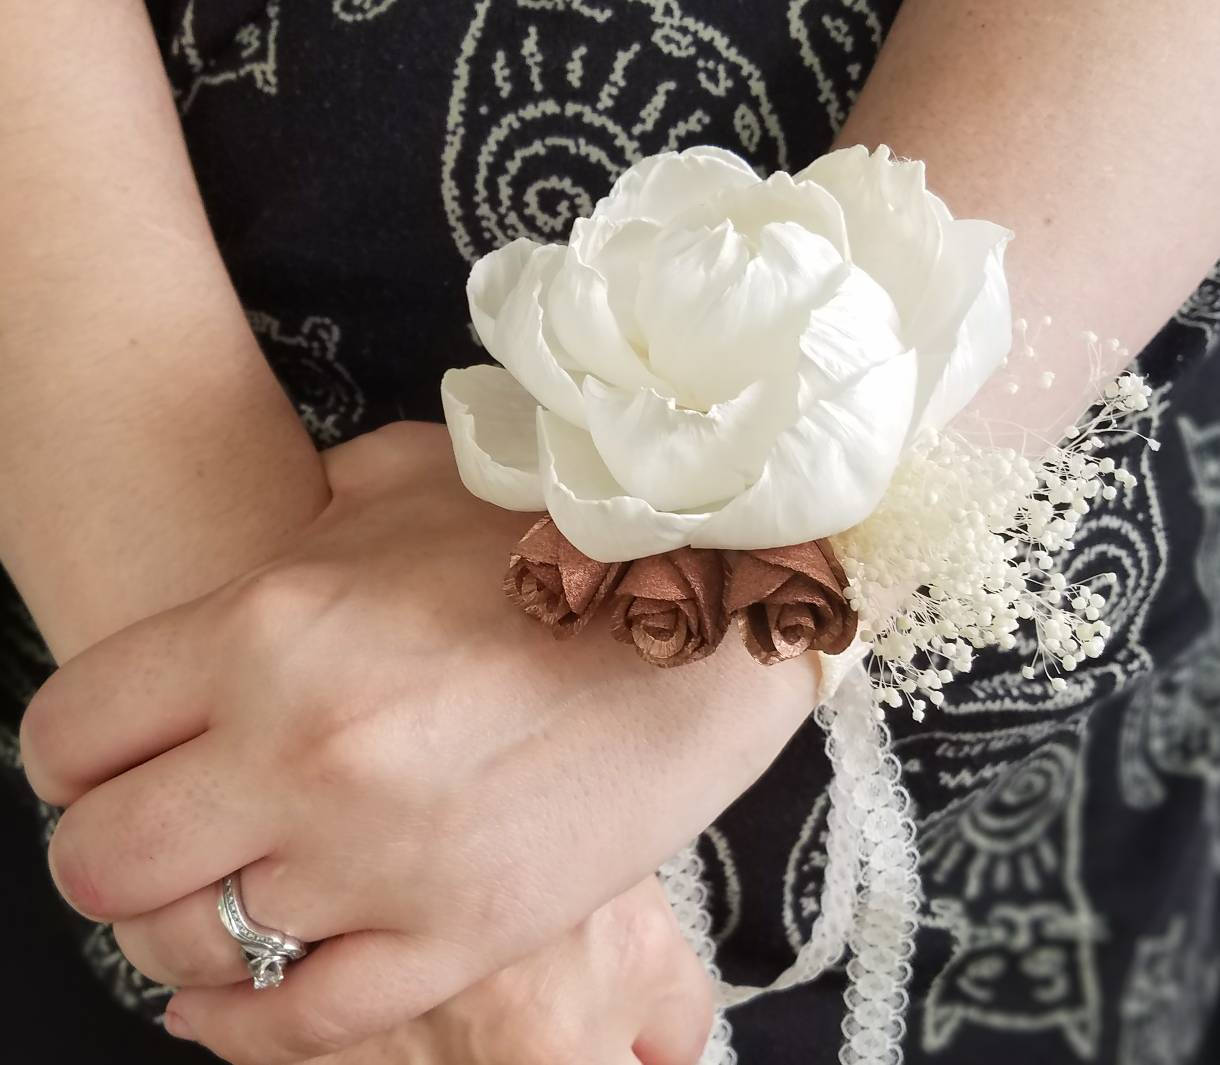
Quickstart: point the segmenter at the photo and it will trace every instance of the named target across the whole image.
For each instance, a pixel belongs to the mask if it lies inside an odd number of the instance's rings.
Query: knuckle
[[[278,561],[249,574],[230,585],[222,598],[227,622],[226,628],[240,649],[283,646],[300,639],[310,625],[334,599],[337,593],[337,576],[333,568],[322,563],[293,561]]]
[[[282,764],[290,766],[296,786],[304,794],[340,796],[346,802],[357,796],[377,804],[382,810],[425,811],[431,794],[427,777],[403,772],[405,763],[387,743],[388,730],[401,728],[401,717],[387,724],[387,714],[397,709],[370,686],[357,691],[330,690],[325,679],[287,693],[280,701],[291,710],[276,724],[278,749],[282,752]],[[402,856],[418,852],[423,840],[413,839],[402,843]]]
[[[435,475],[435,458],[440,452],[434,449],[438,443],[433,426],[411,421],[393,421],[321,452],[334,499],[350,505],[360,497],[383,491],[393,486],[416,482],[420,476]]]
[[[24,769],[31,786],[40,799],[52,805],[65,805],[73,797],[61,763],[65,747],[61,731],[61,715],[57,713],[57,705],[48,681],[34,696],[25,709],[19,730],[19,748]]]
[[[346,793],[367,790],[372,783],[371,752],[376,751],[376,737],[367,735],[366,730],[343,721],[336,708],[327,708],[318,713],[319,720],[313,721],[307,737],[302,737],[305,746],[298,754],[304,777],[328,791]]]
[[[676,949],[687,950],[668,907],[659,905],[650,898],[646,901],[634,896],[620,896],[608,916],[613,923],[624,971],[638,973],[656,973],[670,963]]]
[[[78,797],[79,788],[73,779],[71,753],[79,744],[72,732],[72,697],[70,688],[66,689],[61,670],[56,670],[34,694],[22,716],[18,742],[23,768],[34,792],[41,800],[53,806],[65,806]]]
[[[358,439],[358,444],[369,457],[382,460],[388,463],[402,461],[405,446],[409,445],[414,438],[413,428],[407,423],[402,421],[392,421],[361,435]]]
[[[328,699],[309,692],[294,700],[298,710],[295,720],[282,730],[280,745],[300,792],[318,797],[332,796],[343,802],[368,801],[381,811],[416,811],[424,809],[427,793],[422,781],[401,779],[402,764],[386,754],[386,738],[376,719],[367,720],[362,708],[340,695]],[[413,833],[410,839],[402,839],[399,854],[404,861],[419,854],[424,841]]]
[[[90,918],[103,920],[112,915],[112,906],[102,880],[84,848],[80,846],[81,832],[69,810],[60,820],[50,841],[48,856],[52,877],[61,895],[78,912]]]
[[[389,472],[401,464],[404,458],[411,455],[417,433],[409,423],[402,421],[392,421],[348,441],[344,446],[347,452],[359,460],[359,468],[366,473],[382,473]]]

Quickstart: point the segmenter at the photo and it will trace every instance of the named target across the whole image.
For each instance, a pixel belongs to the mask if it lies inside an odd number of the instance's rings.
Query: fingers
[[[283,814],[273,806],[274,791],[260,786],[258,775],[228,751],[217,733],[210,732],[95,788],[65,811],[50,842],[50,869],[60,891],[75,909],[95,919],[117,921],[157,909],[198,890],[276,850]]]
[[[67,806],[95,785],[203,732],[208,718],[208,673],[216,667],[195,623],[194,604],[186,604],[123,629],[64,663],[32,698],[21,724],[21,750],[26,772],[36,793],[51,805]]]
[[[223,926],[218,914],[218,885],[210,885],[152,912],[114,923],[114,935],[125,956],[135,968],[155,982],[175,987],[222,987],[251,979],[240,946]],[[239,885],[244,908],[253,921],[312,944],[358,927],[349,898],[339,896],[307,867],[287,856],[265,858],[241,870]]]
[[[713,986],[701,962],[684,944],[674,952],[674,975],[669,989],[661,991],[651,1004],[642,1029],[633,1046],[634,1055],[642,1065],[697,1065],[708,1040],[715,1019]]]
[[[384,932],[359,932],[327,940],[303,960],[289,964],[283,985],[270,991],[255,991],[248,983],[222,988],[181,990],[168,1005],[166,1026],[194,1038],[234,1065],[277,1065],[329,1055],[409,1020],[456,993],[466,984],[473,959],[448,944]]]
[[[217,889],[212,886],[160,909],[113,925],[114,937],[121,951],[135,969],[154,982],[172,987],[192,986],[211,987],[235,984],[250,977],[240,945],[220,927],[217,909]]]
[[[567,1065],[574,1060],[602,1065],[696,1065],[711,1022],[711,988],[701,965],[686,945],[656,882],[644,882],[551,946],[472,985],[487,959],[445,941],[381,932],[361,932],[326,940],[308,957],[290,965],[284,985],[270,992],[254,992],[245,979],[239,986],[181,991],[167,1009],[167,1028],[196,1039],[235,1065],[269,1065],[310,1059],[316,1065],[377,1065],[401,1062],[424,1065]]]
[[[422,1021],[405,1023],[394,1030],[333,1054],[311,1060],[303,1065],[576,1065],[641,1065],[641,1061],[632,1051],[592,1045],[598,1041],[594,1036],[587,1040],[588,1045],[541,1056],[536,1043],[522,1043],[514,1047],[495,1046],[476,1053],[477,1059],[467,1047],[455,1048],[450,1041],[437,1037],[428,1024]]]

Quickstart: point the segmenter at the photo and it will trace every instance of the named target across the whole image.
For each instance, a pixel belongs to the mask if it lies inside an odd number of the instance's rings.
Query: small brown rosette
[[[613,589],[623,569],[623,563],[606,564],[591,559],[572,545],[548,516],[537,522],[521,539],[513,550],[504,582],[505,593],[529,615],[544,623],[556,638],[565,638],[575,635],[591,620],[606,595]]]
[[[683,547],[667,553],[648,557],[632,562],[613,596],[611,632],[616,640],[633,645],[645,661],[658,666],[675,666],[698,660],[712,653],[722,640],[727,629],[728,617],[724,607],[724,564],[721,552]]]
[[[818,540],[788,547],[739,552],[732,566],[725,598],[727,611],[738,618],[746,648],[759,663],[767,665],[790,659],[811,649],[837,655],[848,647],[857,632],[858,618],[843,594],[848,581],[828,541]]]

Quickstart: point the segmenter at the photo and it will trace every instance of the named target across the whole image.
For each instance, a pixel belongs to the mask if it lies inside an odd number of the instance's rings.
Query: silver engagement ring
[[[285,964],[304,957],[307,951],[305,945],[295,937],[257,924],[250,919],[241,901],[239,886],[239,873],[224,878],[220,883],[218,905],[221,920],[226,930],[242,946],[256,991],[279,986],[283,981]]]

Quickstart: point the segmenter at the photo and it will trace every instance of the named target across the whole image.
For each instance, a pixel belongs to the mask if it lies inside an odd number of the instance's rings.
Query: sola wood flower
[[[468,294],[473,323],[488,352],[501,365],[449,370],[441,384],[444,407],[462,479],[475,495],[510,510],[546,510],[573,545],[600,562],[633,560],[683,547],[750,549],[805,542],[839,533],[864,519],[879,504],[908,442],[922,426],[941,426],[965,404],[1010,349],[1011,319],[1001,257],[1010,232],[989,222],[957,220],[925,186],[923,164],[856,147],[826,154],[798,173],[760,178],[745,161],[719,148],[701,147],[646,158],[624,173],[589,216],[575,221],[566,247],[519,239],[479,260],[469,277]]]
[[[612,635],[621,642],[634,644],[644,660],[659,666],[674,666],[698,660],[715,651],[728,628],[724,600],[724,564],[721,552],[681,548],[663,555],[652,556],[632,562],[615,592],[611,626]]]
[[[520,540],[511,554],[504,584],[505,593],[528,614],[547,625],[558,639],[576,635],[590,620],[605,596],[614,586],[622,570],[621,564],[605,564],[594,561],[574,547],[556,527],[550,518],[546,517],[537,522]]]
[[[857,614],[847,601],[848,580],[827,541],[815,541],[793,546],[740,553],[733,564],[726,593],[726,609],[738,619],[747,648],[755,659],[766,666],[798,656],[811,649],[837,655],[849,646],[857,631]]]

